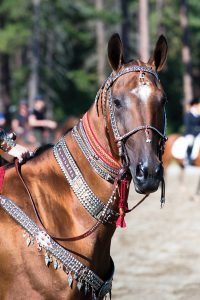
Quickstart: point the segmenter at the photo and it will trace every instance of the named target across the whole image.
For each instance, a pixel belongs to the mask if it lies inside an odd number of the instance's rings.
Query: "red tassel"
[[[116,222],[116,226],[118,227],[125,228],[126,227],[126,223],[124,219],[124,218],[125,217],[120,215],[117,220]]]
[[[120,182],[119,191],[120,198],[118,207],[121,208],[125,208],[127,209],[125,201],[127,200],[128,192],[127,194],[128,190],[128,186],[126,178],[125,178]]]
[[[0,167],[0,194],[1,192],[3,187],[4,177],[5,171],[4,167]]]
[[[125,178],[120,182],[119,189],[119,195],[120,197],[118,206],[119,208],[119,212],[120,216],[118,218],[116,222],[116,226],[118,226],[124,228],[126,227],[126,224],[124,219],[126,210],[128,209],[126,201],[127,201],[128,191],[128,183],[126,178]]]

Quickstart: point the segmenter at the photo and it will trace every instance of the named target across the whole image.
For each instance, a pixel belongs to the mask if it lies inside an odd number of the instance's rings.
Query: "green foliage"
[[[168,103],[167,105],[169,130],[173,132],[181,131],[183,118],[182,115],[183,109],[182,105],[183,93],[183,70],[181,54],[182,46],[182,34],[180,24],[180,2],[171,0],[163,0],[163,6],[161,12],[160,26],[162,30],[161,31],[167,38],[169,48],[167,65],[164,71],[161,75],[161,79],[168,97]],[[188,0],[188,10],[187,12],[189,20],[189,41],[191,45],[191,51],[193,67],[193,87],[196,96],[199,96],[200,90],[199,91],[200,50],[200,21],[199,17],[200,13],[200,2],[197,0]],[[157,39],[157,23],[156,0],[150,0],[150,30],[151,40],[155,40],[155,36]]]
[[[23,24],[9,24],[5,26],[3,30],[0,30],[0,42],[1,40],[0,47],[0,52],[3,53],[12,54],[15,50],[17,48],[26,44],[31,32],[29,29],[24,28]]]
[[[101,13],[96,11],[93,0],[41,0],[40,3],[38,27],[39,31],[39,49],[40,61],[39,65],[40,89],[54,105],[55,116],[58,120],[65,119],[68,114],[81,114],[91,105],[98,89],[96,67],[98,59],[96,53],[96,38],[95,23],[97,19],[104,20],[106,41],[112,33],[120,30],[122,20],[120,8],[120,1],[104,1],[104,9]],[[32,1],[22,0],[2,0],[0,6],[0,54],[9,54],[10,82],[10,96],[14,104],[22,97],[27,96],[27,89],[30,72],[30,50],[32,46],[34,13]],[[181,59],[181,31],[179,23],[180,2],[171,0],[162,0],[163,6],[160,15],[160,24],[158,24],[158,14],[156,7],[157,0],[149,0],[149,16],[150,42],[153,50],[158,34],[158,26],[166,37],[169,45],[169,52],[167,66],[160,76],[168,97],[168,122],[171,131],[178,131],[182,123],[182,77],[183,71]],[[189,36],[192,50],[193,74],[195,96],[199,96],[200,56],[200,0],[188,0],[188,9],[190,36]],[[128,0],[130,35],[129,33],[131,58],[137,58],[138,44],[138,1]]]

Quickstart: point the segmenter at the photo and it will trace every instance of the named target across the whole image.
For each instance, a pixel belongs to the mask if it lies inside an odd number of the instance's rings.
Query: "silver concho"
[[[49,249],[53,249],[53,245],[52,245],[50,236],[45,232],[43,231],[39,231],[39,233],[35,236],[37,237],[35,237],[38,244],[42,247],[48,248]]]

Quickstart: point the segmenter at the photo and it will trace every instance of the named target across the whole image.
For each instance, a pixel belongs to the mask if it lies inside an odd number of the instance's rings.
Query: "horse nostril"
[[[148,164],[146,164],[142,162],[139,162],[136,168],[136,177],[139,181],[143,181],[148,179],[147,178],[151,179],[154,178],[161,178],[163,174],[163,168],[161,163],[153,165],[155,166],[153,167],[149,168]]]
[[[136,170],[136,177],[142,179],[146,178],[148,175],[148,171],[146,167],[141,162],[137,165]]]

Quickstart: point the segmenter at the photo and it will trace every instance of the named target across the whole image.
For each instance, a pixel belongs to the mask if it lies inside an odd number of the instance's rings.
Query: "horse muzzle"
[[[136,192],[142,194],[147,194],[155,192],[158,188],[161,180],[162,180],[163,176],[163,168],[161,163],[157,164],[154,165],[156,166],[151,167],[144,163],[141,162],[135,167],[131,165],[130,168],[131,173],[135,187]]]

